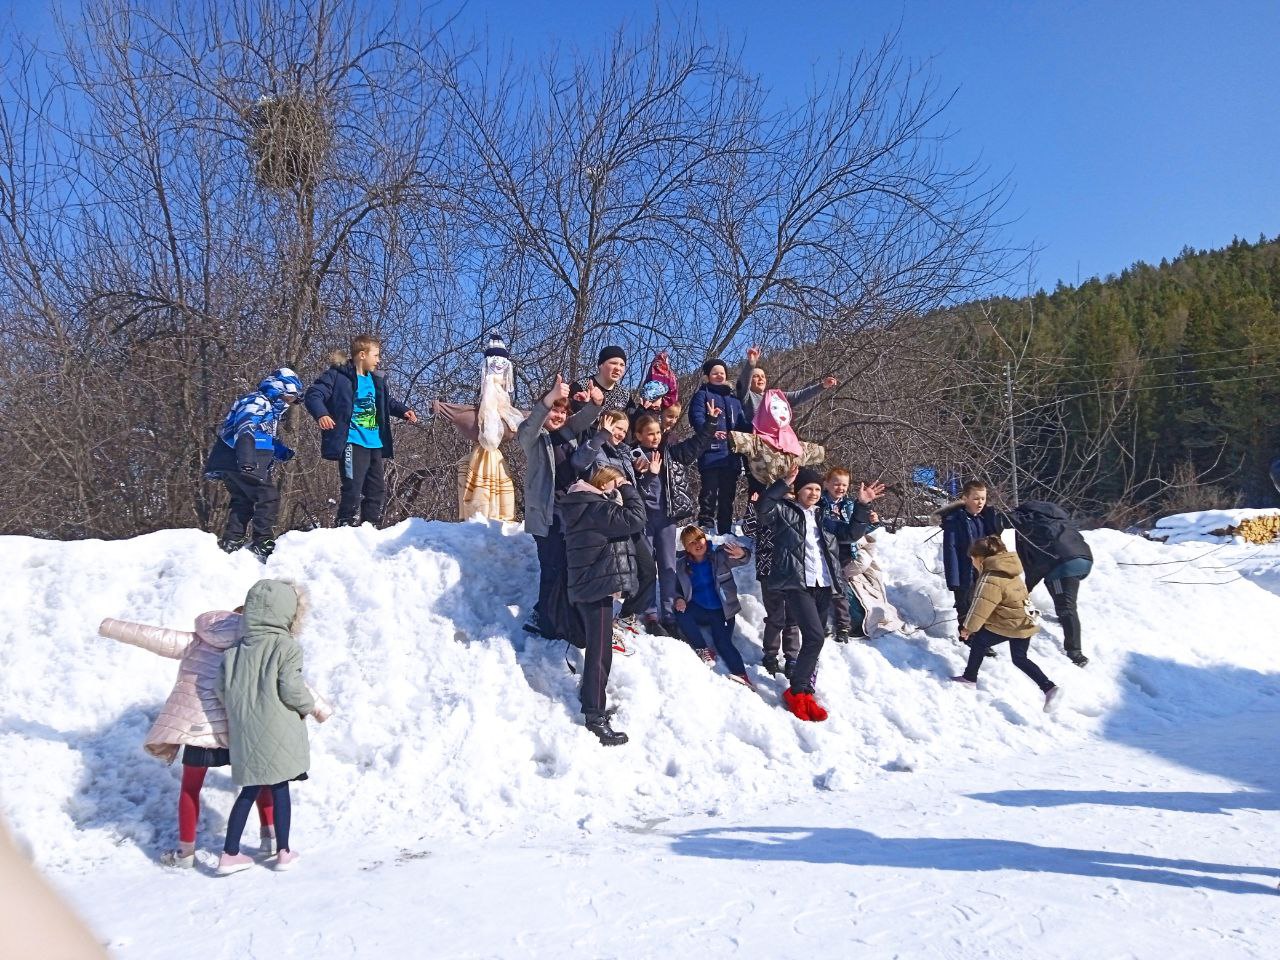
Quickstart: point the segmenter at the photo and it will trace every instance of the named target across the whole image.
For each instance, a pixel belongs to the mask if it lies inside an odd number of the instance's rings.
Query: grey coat
[[[524,524],[526,532],[534,536],[547,536],[555,519],[555,456],[551,436],[544,426],[549,409],[543,402],[539,402],[516,430],[516,437],[526,456],[526,468],[524,478]],[[601,408],[588,403],[570,417],[560,434],[567,439],[575,438],[591,427],[601,413]]]
[[[224,654],[216,689],[226,708],[228,721],[228,743],[234,782],[241,786],[274,784],[294,779],[309,769],[309,741],[304,717],[315,709],[315,700],[302,679],[303,651],[290,631],[297,614],[298,598],[293,586],[276,580],[260,580],[247,592],[243,616],[244,638]]]
[[[723,547],[709,544],[708,548],[725,620],[733,619],[742,609],[733,572],[735,568],[745,565],[751,558],[751,550],[744,547],[747,553],[740,559],[733,559],[725,551]],[[693,603],[693,589],[690,568],[690,560],[686,552],[682,551],[677,555],[676,571],[677,577],[676,596],[689,603]]]
[[[747,421],[753,423],[756,409],[763,396],[752,391],[750,385],[751,376],[756,367],[748,362],[744,362],[736,383],[735,392],[741,404]],[[819,382],[807,387],[793,391],[783,391],[793,411],[819,398],[824,391],[823,383]]]

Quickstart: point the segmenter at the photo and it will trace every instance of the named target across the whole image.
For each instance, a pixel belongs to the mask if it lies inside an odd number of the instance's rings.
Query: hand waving
[[[662,457],[661,452],[655,449],[648,456],[648,464],[646,469],[650,474],[655,475],[660,473],[662,465]]]
[[[761,355],[760,349],[756,346],[752,346],[747,349],[746,354],[746,358],[749,364],[753,367],[757,366]]]
[[[863,483],[859,483],[859,487],[857,498],[860,503],[868,504],[883,495],[886,489],[886,484],[874,480],[871,484]]]

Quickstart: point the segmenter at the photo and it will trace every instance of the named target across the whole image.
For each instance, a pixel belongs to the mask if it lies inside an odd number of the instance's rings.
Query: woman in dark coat
[[[606,688],[611,666],[613,647],[613,601],[615,593],[634,595],[638,588],[637,564],[633,539],[644,531],[647,518],[644,502],[634,486],[615,467],[602,467],[587,481],[576,481],[563,498],[560,506],[566,545],[568,593],[586,657],[579,697],[587,728],[606,746],[626,744],[627,734],[612,729],[606,713]]]

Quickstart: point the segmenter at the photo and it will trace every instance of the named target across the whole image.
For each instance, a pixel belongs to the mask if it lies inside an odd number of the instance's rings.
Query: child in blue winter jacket
[[[724,662],[732,678],[749,687],[753,687],[741,655],[732,640],[740,603],[733,570],[750,560],[750,550],[731,541],[719,546],[710,544],[704,532],[696,526],[688,526],[680,534],[684,549],[678,556],[676,565],[677,585],[675,604],[676,620],[688,641],[710,666],[716,659],[707,646],[704,631],[709,634],[716,651]]]
[[[207,461],[205,477],[223,481],[230,496],[230,508],[219,546],[229,554],[247,545],[258,558],[265,562],[275,548],[274,528],[279,508],[279,494],[271,475],[275,461],[288,462],[295,452],[276,438],[279,422],[289,406],[301,400],[304,385],[292,369],[281,367],[260,382],[257,390],[241,397],[233,404],[220,427]]]

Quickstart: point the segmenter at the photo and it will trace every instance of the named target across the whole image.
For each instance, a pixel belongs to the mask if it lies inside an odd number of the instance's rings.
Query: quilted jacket
[[[226,708],[229,730],[228,738],[233,780],[239,786],[273,784],[293,779],[307,771],[309,764],[309,742],[304,717],[316,708],[315,699],[302,680],[303,651],[291,631],[298,609],[297,593],[290,584],[273,580],[259,580],[249,591],[245,599],[243,639],[224,653],[216,689]]]
[[[150,754],[171,763],[184,745],[212,748],[228,747],[226,711],[214,690],[224,650],[236,642],[241,632],[241,615],[225,611],[210,611],[196,617],[194,633],[112,619],[104,619],[98,629],[100,635],[147,650],[164,657],[180,660],[176,683],[145,739],[144,748]]]
[[[1028,592],[1022,578],[1023,568],[1015,552],[1007,552],[984,558],[974,591],[974,597],[964,622],[964,629],[970,633],[975,633],[984,627],[1000,636],[1010,638],[1029,638],[1039,630],[1038,624],[1032,615]]]

